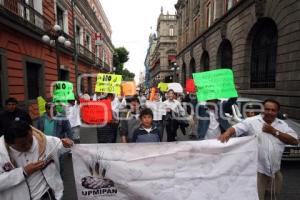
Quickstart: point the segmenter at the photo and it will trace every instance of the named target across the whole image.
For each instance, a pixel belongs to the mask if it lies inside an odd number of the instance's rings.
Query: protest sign
[[[168,90],[168,83],[165,83],[161,82],[158,84],[158,88],[159,88],[161,92],[167,92]]]
[[[81,120],[87,124],[93,124],[95,125],[104,124],[112,121],[112,112],[111,101],[109,100],[104,100],[92,101],[81,99],[80,98],[81,114]]]
[[[95,88],[95,92],[112,93],[119,95],[121,94],[121,85],[122,77],[121,75],[111,74],[106,74],[100,73],[97,75],[97,79]]]
[[[219,70],[214,70],[206,72],[196,73],[193,74],[193,78],[195,82],[195,84],[197,88],[197,97],[198,101],[204,101],[214,99],[226,98],[237,97],[238,95],[236,90],[235,87],[234,81],[233,74],[232,70],[228,69],[217,69]]]
[[[196,91],[196,87],[193,79],[187,79],[186,82],[186,92],[193,93],[197,92]]]
[[[63,81],[56,81],[54,85],[53,86],[53,102],[67,102],[69,100],[75,100],[75,96],[73,92],[73,84],[69,82]]]
[[[115,200],[131,200],[136,199],[159,200],[215,200],[219,199],[226,200],[258,200],[257,187],[257,139],[254,137],[243,137],[241,138],[232,138],[228,143],[224,144],[217,140],[193,141],[173,143],[101,144],[79,144],[74,146],[72,150],[72,154],[74,173],[77,192],[78,200],[98,199]]]
[[[154,100],[155,95],[156,91],[156,88],[152,87],[154,88],[151,88],[149,99],[152,100],[150,101]]]
[[[121,84],[122,92],[123,96],[132,96],[136,94],[136,85],[134,81],[127,81],[129,82],[124,82]]]
[[[46,102],[43,97],[39,96],[37,99],[39,112],[39,115],[41,116],[44,115],[42,114],[46,112],[45,108]]]

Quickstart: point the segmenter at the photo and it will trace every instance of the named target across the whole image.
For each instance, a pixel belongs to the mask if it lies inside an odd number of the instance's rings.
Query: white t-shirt
[[[210,120],[209,127],[206,134],[205,139],[214,139],[219,138],[217,137],[221,134],[221,130],[219,124],[219,123],[216,118],[216,115],[214,110],[209,110],[208,113],[209,111]]]
[[[147,108],[151,109],[153,113],[153,120],[155,121],[162,120],[162,116],[165,115],[166,115],[166,104],[162,103],[164,102],[156,101],[146,101],[146,104],[145,104]]]

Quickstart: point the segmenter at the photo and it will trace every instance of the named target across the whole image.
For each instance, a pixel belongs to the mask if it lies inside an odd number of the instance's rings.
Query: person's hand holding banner
[[[196,73],[193,74],[193,78],[196,86],[197,88],[197,97],[198,101],[208,101],[206,100],[225,98],[238,97],[238,96],[234,82],[234,79],[232,70],[228,69],[217,69],[219,70],[214,70],[206,72]]]

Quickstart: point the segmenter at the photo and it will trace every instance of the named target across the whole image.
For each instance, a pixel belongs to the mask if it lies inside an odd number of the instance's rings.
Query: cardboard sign
[[[156,90],[156,88],[152,87],[154,88],[151,88],[149,100],[152,101],[153,101],[155,96]]]
[[[107,200],[247,200],[258,200],[257,185],[257,138],[253,137],[231,138],[228,143],[224,144],[217,140],[190,141],[163,143],[142,143],[88,144],[76,144],[72,149],[73,168],[78,200],[104,199]]]
[[[197,88],[197,97],[198,101],[205,101],[215,99],[226,98],[237,97],[238,95],[235,86],[234,81],[233,74],[232,70],[228,69],[217,69],[219,70],[207,71],[209,72],[194,73],[193,76],[194,81]]]
[[[44,112],[45,113],[46,112],[45,108],[46,102],[43,97],[39,96],[37,99],[38,105],[39,115],[42,116]]]
[[[168,83],[165,83],[161,82],[158,84],[158,88],[161,90],[159,91],[166,92],[168,91]]]
[[[97,80],[95,90],[95,92],[112,93],[119,95],[121,94],[121,87],[122,77],[121,75],[111,74],[105,74],[99,73],[97,76]]]
[[[91,124],[98,125],[107,123],[112,121],[112,112],[111,101],[109,100],[89,101],[82,99],[80,99],[81,111],[81,115],[82,121],[86,123],[87,124]]]
[[[193,79],[187,79],[186,82],[186,92],[193,93],[197,92],[196,91],[196,87]]]
[[[58,81],[56,82],[55,82],[53,90],[53,101],[56,102],[67,102],[69,100],[75,100],[75,96],[73,92],[73,84],[69,82],[63,81]]]
[[[122,92],[123,96],[132,96],[136,94],[136,85],[134,81],[127,81],[129,82],[124,82],[121,84]]]

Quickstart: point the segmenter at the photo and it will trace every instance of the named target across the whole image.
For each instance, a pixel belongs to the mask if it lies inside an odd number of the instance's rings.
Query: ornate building
[[[51,96],[50,92],[51,82],[59,80],[66,80],[74,83],[74,90],[77,91],[77,79],[80,75],[90,73],[97,73],[101,71],[110,71],[112,63],[113,47],[111,40],[111,27],[98,0],[54,0],[50,1],[30,0],[0,0],[0,69],[1,73],[0,78],[0,105],[3,106],[4,100],[8,97],[14,97],[18,99],[25,108],[29,110],[30,114],[34,118],[38,115],[38,111],[36,103],[36,98],[41,95],[48,100]],[[80,91],[86,90],[92,93],[95,83],[95,77],[86,76],[81,81]]]
[[[150,42],[149,63],[150,85],[152,86],[156,85],[159,81],[166,82],[173,82],[173,73],[174,73],[171,69],[176,60],[177,38],[177,24],[176,15],[164,14],[162,9],[161,13],[158,19],[157,26],[157,38],[155,35],[149,36],[151,37]]]
[[[263,99],[270,97],[277,99],[282,105],[282,110],[292,118],[300,120],[300,69],[299,65],[300,57],[300,28],[299,24],[300,12],[300,1],[289,0],[184,0],[179,0],[176,5],[178,22],[178,46],[177,63],[182,68],[180,79],[183,84],[186,78],[191,77],[193,72],[197,72],[221,68],[230,68],[234,71],[235,81],[240,88],[239,93],[242,96]]]

